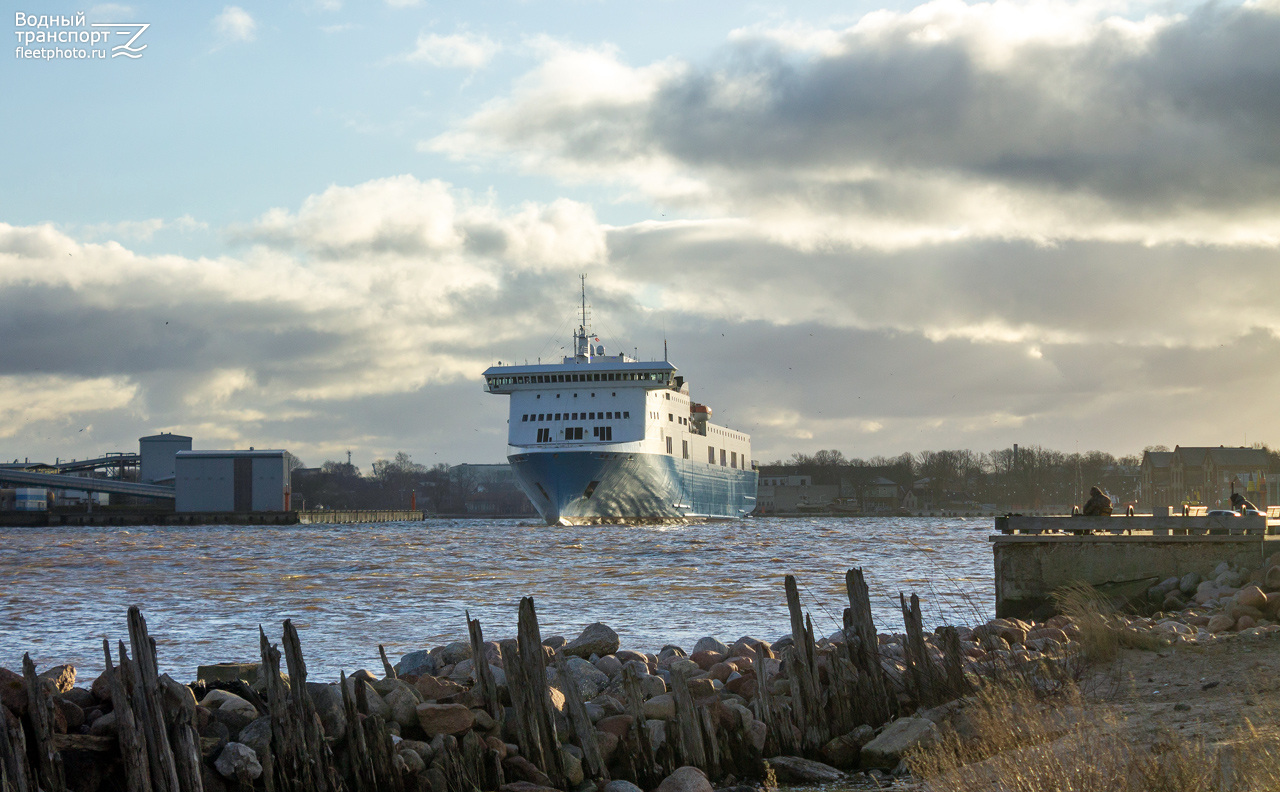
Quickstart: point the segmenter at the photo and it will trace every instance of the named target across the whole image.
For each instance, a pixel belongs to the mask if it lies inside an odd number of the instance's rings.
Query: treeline
[[[796,453],[788,460],[777,460],[761,468],[761,475],[811,475],[814,484],[843,485],[858,490],[881,478],[890,480],[904,490],[913,490],[933,504],[986,504],[1017,505],[1030,508],[1083,502],[1090,486],[1098,485],[1120,503],[1138,500],[1141,455],[1116,456],[1105,452],[1066,453],[1035,445],[981,452],[966,450],[925,451],[890,457],[879,456],[868,459],[848,459],[838,450],[822,450],[811,455]],[[1166,447],[1154,446],[1144,450],[1167,451]]]
[[[294,471],[292,478],[293,508],[318,509],[409,509],[416,505],[416,509],[435,514],[462,514],[468,511],[467,504],[481,498],[491,501],[510,496],[514,501],[511,512],[518,511],[524,496],[517,491],[509,494],[498,492],[472,476],[441,463],[429,467],[415,462],[405,452],[398,452],[394,458],[374,460],[369,475],[362,475],[357,467],[347,462],[327,460],[319,469],[309,470],[304,468]]]

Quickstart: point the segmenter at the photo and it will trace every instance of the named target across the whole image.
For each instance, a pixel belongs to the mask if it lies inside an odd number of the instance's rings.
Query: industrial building
[[[192,451],[192,437],[162,432],[156,435],[139,438],[140,460],[139,480],[143,483],[153,484],[158,483],[172,484],[175,476],[175,455],[180,451]]]
[[[175,512],[233,512],[286,511],[290,509],[290,455],[284,450],[244,450],[211,451],[178,450],[174,455]]]

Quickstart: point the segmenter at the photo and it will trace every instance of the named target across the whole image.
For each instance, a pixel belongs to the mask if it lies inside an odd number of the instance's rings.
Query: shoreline
[[[924,634],[918,597],[901,598],[906,634],[877,633],[861,570],[850,570],[845,581],[850,603],[841,631],[817,638],[791,575],[784,580],[793,633],[771,644],[745,636],[730,645],[708,636],[687,649],[669,644],[656,654],[624,649],[615,630],[593,623],[573,640],[541,637],[532,599],[521,600],[517,640],[485,641],[479,621],[469,621],[470,639],[407,653],[393,666],[382,649],[382,675],[361,669],[330,682],[307,682],[305,698],[279,673],[281,654],[261,635],[262,662],[207,666],[188,686],[158,674],[153,639],[136,607],[129,612],[131,653],[119,643],[117,664],[134,675],[134,685],[186,701],[192,739],[201,745],[200,773],[219,772],[224,779],[275,774],[288,782],[280,757],[307,739],[337,767],[359,765],[370,751],[385,755],[386,783],[433,792],[451,792],[463,780],[478,789],[533,792],[508,782],[587,792],[589,781],[625,778],[645,789],[659,788],[680,772],[697,788],[774,778],[793,783],[836,783],[873,788],[910,775],[904,758],[946,729],[956,700],[1011,674],[1039,686],[1061,685],[1088,628],[1069,615],[1038,623],[996,618],[976,627],[946,627]],[[127,762],[112,759],[112,737],[125,749],[128,726],[113,714],[128,702],[106,693],[111,687],[111,666],[88,687],[77,687],[73,667],[45,669],[40,682],[28,658],[24,676],[0,672],[6,707],[39,739],[72,753],[94,751],[104,776],[127,774]],[[1114,629],[1148,634],[1162,646],[1216,639],[1169,627],[1169,621],[1115,619]],[[283,650],[293,679],[303,678],[303,636],[286,620]],[[304,735],[308,706],[316,712],[328,742]],[[26,711],[14,703],[18,679],[26,683]],[[42,708],[56,716],[45,727],[30,720]],[[1258,635],[1280,632],[1280,625],[1246,626]],[[1224,570],[1223,583],[1243,582],[1240,570]],[[471,767],[470,776],[449,779],[459,766]],[[289,701],[302,709],[287,717],[281,714]]]

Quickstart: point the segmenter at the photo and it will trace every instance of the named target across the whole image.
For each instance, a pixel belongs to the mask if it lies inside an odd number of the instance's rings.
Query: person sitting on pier
[[[1232,509],[1244,515],[1246,509],[1251,509],[1257,511],[1257,507],[1238,492],[1232,492],[1230,499]]]
[[[1112,513],[1112,500],[1100,490],[1097,486],[1092,486],[1090,492],[1090,498],[1085,504],[1082,511],[1082,516],[1110,516]]]

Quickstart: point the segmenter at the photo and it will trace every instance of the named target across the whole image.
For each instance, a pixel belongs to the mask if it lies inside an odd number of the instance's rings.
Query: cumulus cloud
[[[246,42],[254,40],[256,36],[257,24],[253,17],[241,7],[230,5],[225,7],[214,19],[213,26],[220,39],[225,42]]]
[[[501,45],[486,36],[467,32],[462,32],[449,35],[429,34],[424,32],[418,36],[414,50],[403,57],[406,61],[428,63],[437,67],[476,69],[486,66],[501,49]]]
[[[841,30],[757,29],[735,32],[717,62],[628,65],[615,50],[547,46],[541,65],[456,128],[422,144],[456,158],[505,160],[565,178],[624,184],[647,197],[708,212],[746,217],[793,245],[849,244],[894,249],[972,238],[1136,242],[1271,246],[1280,245],[1280,139],[1271,133],[1280,117],[1280,14],[1274,6],[1207,4],[1181,16],[1151,15],[1135,21],[1107,15],[1092,5],[935,2],[904,12],[878,11]]]

